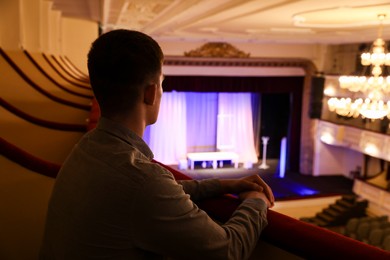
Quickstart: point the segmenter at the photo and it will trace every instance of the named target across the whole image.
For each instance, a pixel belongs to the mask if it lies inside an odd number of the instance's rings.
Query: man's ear
[[[153,105],[156,99],[157,89],[157,85],[155,84],[150,84],[145,88],[144,95],[144,103],[148,105]]]

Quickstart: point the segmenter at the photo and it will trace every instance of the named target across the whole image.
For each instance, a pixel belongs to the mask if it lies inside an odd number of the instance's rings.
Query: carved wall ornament
[[[228,43],[222,42],[210,42],[212,43],[207,43],[196,49],[192,50],[188,52],[184,52],[184,56],[189,57],[207,57],[238,58],[249,58],[250,54],[251,53],[246,53],[242,51],[241,51],[232,45]]]

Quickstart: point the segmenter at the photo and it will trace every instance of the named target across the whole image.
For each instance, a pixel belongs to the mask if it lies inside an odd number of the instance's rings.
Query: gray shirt
[[[151,161],[153,155],[146,143],[134,133],[123,126],[105,118],[101,118],[96,129],[86,134],[75,147],[64,164],[57,178],[49,205],[44,237],[41,253],[41,259],[91,259],[95,258],[126,259],[162,259],[167,257],[177,259],[245,259],[249,257],[256,244],[262,230],[267,223],[265,202],[260,199],[245,199],[225,224],[218,224],[195,204],[198,200],[221,195],[221,189],[219,181],[215,179],[199,181],[194,180],[176,181],[170,171]]]

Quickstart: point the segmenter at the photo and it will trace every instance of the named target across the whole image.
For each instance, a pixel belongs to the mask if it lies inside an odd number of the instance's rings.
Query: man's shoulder
[[[167,169],[163,167],[157,163],[153,161],[149,160],[139,160],[138,165],[143,172],[151,177],[158,178],[162,177],[165,178],[169,178],[174,179],[174,178],[171,172]]]

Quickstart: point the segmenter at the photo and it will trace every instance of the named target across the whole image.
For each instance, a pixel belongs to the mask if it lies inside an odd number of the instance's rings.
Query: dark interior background
[[[274,93],[265,93],[261,95],[261,128],[260,135],[261,137],[265,136],[269,137],[267,148],[267,158],[278,159],[280,156],[280,149],[281,141],[283,137],[288,137],[289,125],[291,109],[290,108],[290,94],[288,93],[272,94]],[[260,152],[263,148],[263,143],[261,143]]]

